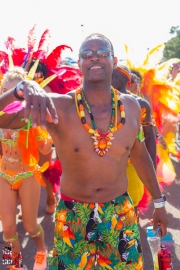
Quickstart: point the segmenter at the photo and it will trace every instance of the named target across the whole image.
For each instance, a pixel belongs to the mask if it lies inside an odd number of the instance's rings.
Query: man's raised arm
[[[55,107],[52,100],[44,90],[34,81],[25,80],[25,81],[19,83],[14,89],[10,90],[3,94],[0,98],[0,111],[2,111],[6,106],[15,101],[21,101],[25,100],[26,105],[24,111],[16,114],[10,114],[4,113],[0,118],[0,128],[10,128],[10,129],[23,127],[25,123],[20,120],[25,117],[25,122],[27,123],[31,115],[32,118],[33,128],[40,124],[43,129],[46,125],[47,119],[55,124],[58,123],[58,119]]]

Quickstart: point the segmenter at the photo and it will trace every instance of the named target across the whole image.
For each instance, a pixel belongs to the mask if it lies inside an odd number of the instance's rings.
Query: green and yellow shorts
[[[143,259],[137,220],[132,201],[127,192],[112,201],[103,203],[84,203],[72,200],[73,199],[64,200],[60,199],[56,212],[55,230],[54,239],[54,247],[52,251],[49,255],[49,260],[50,270],[59,270],[63,269],[72,270],[79,270],[83,269],[88,270],[93,270],[97,264],[99,270],[111,269],[115,270],[124,269],[136,269],[140,270],[143,269]]]

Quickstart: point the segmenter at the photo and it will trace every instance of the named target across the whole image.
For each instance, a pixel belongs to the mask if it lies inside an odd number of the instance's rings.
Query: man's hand
[[[153,228],[154,231],[157,231],[159,224],[161,228],[161,236],[163,236],[167,234],[167,222],[168,224],[167,217],[167,213],[165,207],[161,207],[163,208],[155,208],[154,212],[153,213],[153,219],[154,223]]]
[[[54,104],[52,100],[42,88],[35,81],[25,80],[24,83],[23,89],[24,97],[26,102],[25,115],[24,113],[25,121],[28,122],[31,113],[33,126],[35,128],[36,126],[40,124],[42,128],[45,128],[46,124],[46,120],[50,121],[56,124],[58,123],[58,119],[56,111]]]

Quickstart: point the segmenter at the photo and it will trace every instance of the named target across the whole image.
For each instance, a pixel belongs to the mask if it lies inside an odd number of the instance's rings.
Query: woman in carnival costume
[[[147,95],[149,97],[153,113],[152,120],[155,126],[154,129],[157,140],[157,174],[159,181],[163,184],[170,185],[174,180],[176,176],[174,168],[169,156],[169,153],[172,153],[178,157],[179,156],[179,152],[175,147],[174,133],[170,132],[165,127],[165,119],[169,119],[169,122],[177,121],[180,108],[179,100],[178,96],[180,92],[180,89],[176,82],[172,82],[168,80],[169,69],[172,63],[176,63],[180,61],[179,59],[171,59],[167,61],[160,64],[162,57],[162,53],[165,45],[161,44],[151,49],[147,54],[144,61],[139,65],[132,62],[131,59],[132,57],[128,46],[125,46],[126,52],[127,53],[126,62],[127,66],[132,70],[140,73],[142,77],[141,87],[139,87],[140,93],[142,96],[143,94],[146,99]]]
[[[68,67],[63,67],[63,73],[61,66],[60,68],[61,59],[60,55],[62,50],[69,47],[65,45],[59,46],[53,50],[51,54],[47,56],[47,39],[49,35],[49,31],[47,29],[43,34],[39,44],[38,50],[35,53],[33,50],[35,41],[34,34],[34,27],[30,32],[28,38],[28,52],[21,48],[17,48],[14,43],[15,40],[12,38],[8,38],[6,45],[7,49],[11,52],[12,56],[11,58],[9,53],[0,52],[0,58],[3,57],[3,62],[2,71],[4,74],[11,65],[12,65],[13,61],[18,65],[23,67],[30,71],[27,76],[28,79],[39,81],[41,87],[48,91],[52,89],[46,85],[51,82],[56,78],[53,83],[53,89],[55,89],[55,92],[61,93],[65,93],[75,88],[80,84],[81,78],[81,74],[79,70],[74,68]],[[50,181],[53,182],[55,178],[57,183],[61,172],[61,167],[59,162],[54,162],[56,163],[51,165],[48,171],[48,163],[42,168],[42,172],[47,170],[49,176]],[[42,252],[38,252],[36,258],[35,264],[33,270],[45,269],[46,261],[46,252],[45,250]],[[11,269],[25,269],[22,267],[22,256],[20,252],[19,253],[16,250],[11,253],[18,255],[13,258]],[[45,80],[44,79],[44,73],[42,77],[37,69],[39,64],[39,60],[44,63],[47,67],[48,75],[52,75]],[[11,246],[11,242],[17,242],[19,246],[19,242],[16,234],[12,239],[8,239],[10,243],[9,245]],[[42,228],[40,226],[36,235],[33,235],[34,239],[39,235],[43,234]],[[38,59],[30,69],[30,63],[35,56]],[[27,137],[24,142],[25,136],[17,141],[23,143],[26,141],[27,145]],[[49,143],[52,144],[52,140],[48,136],[47,132],[43,132],[48,138]],[[39,162],[39,153],[35,153],[38,157],[35,162]],[[23,213],[23,221],[24,219],[24,214],[25,210],[22,209]],[[41,140],[43,136],[36,137]],[[31,145],[36,145],[31,140]],[[16,188],[19,188],[20,182],[19,183],[19,187],[17,182]],[[65,72],[66,73],[63,77],[62,74]],[[45,154],[46,150],[42,153]],[[40,131],[39,128],[36,130]],[[30,134],[29,130],[27,133]],[[38,148],[36,146],[36,151]],[[43,182],[43,179],[40,180]],[[46,177],[47,179],[47,172]],[[32,160],[32,154],[31,157]]]
[[[53,51],[48,54],[50,35],[50,33],[48,29],[45,30],[39,42],[37,51],[33,50],[36,42],[35,26],[29,31],[28,40],[28,51],[23,48],[16,47],[14,38],[8,37],[6,44],[8,48],[11,52],[13,61],[18,65],[23,66],[28,72],[34,64],[33,72],[30,72],[29,79],[37,81],[38,83],[42,83],[41,86],[47,92],[55,92],[60,94],[64,94],[78,87],[81,83],[81,73],[78,68],[70,67],[61,65],[62,63],[61,55],[62,51],[67,48],[72,50],[70,46],[64,45],[57,46]],[[56,202],[55,193],[59,192],[60,176],[62,172],[60,162],[57,158],[53,163],[51,158],[52,154],[50,153],[45,156],[40,153],[40,164],[46,161],[49,161],[50,166],[43,174],[44,179],[46,183],[47,202],[46,209],[46,213],[51,214],[55,211]],[[3,59],[7,66],[7,61],[8,55],[4,56],[4,51],[3,54]],[[19,216],[21,218],[21,212]]]
[[[47,253],[44,241],[44,233],[41,225],[37,225],[37,216],[40,194],[40,186],[38,182],[34,180],[36,177],[39,182],[45,186],[41,173],[45,171],[48,167],[50,163],[46,162],[40,169],[39,162],[39,150],[44,154],[50,153],[52,141],[47,132],[42,130],[38,127],[35,129],[30,128],[30,123],[22,130],[1,130],[1,139],[3,146],[3,153],[1,165],[0,181],[1,185],[0,202],[4,235],[5,246],[3,250],[3,260],[4,264],[11,262],[10,269],[24,269],[22,262],[22,255],[20,251],[20,245],[16,231],[16,222],[15,220],[17,204],[17,198],[19,197],[21,201],[23,222],[25,229],[33,238],[37,245],[38,251],[36,255],[33,270],[42,270],[46,268],[46,259]],[[31,68],[28,74],[22,67],[14,67],[14,61],[18,64],[25,67],[24,62],[29,59],[21,53],[23,49],[16,49],[13,38],[8,38],[6,45],[9,53],[2,52],[0,55],[4,55],[1,71],[5,74],[2,86],[2,93],[12,88],[18,83],[26,78],[32,80],[35,76],[35,72],[37,68],[38,62]],[[9,113],[15,113],[23,108],[24,106],[21,99],[21,102],[8,105],[0,114]],[[40,80],[41,87],[45,87],[50,81],[58,75],[54,75],[46,80]],[[3,200],[5,192],[8,199],[5,204]],[[15,55],[14,60],[11,55]],[[9,255],[7,259],[7,255],[7,251]],[[24,59],[21,58],[22,54]]]
[[[38,164],[39,160],[38,150],[45,154],[47,154],[51,149],[52,140],[48,137],[48,133],[42,130],[38,127],[34,129],[30,128],[30,123],[22,128],[13,130],[8,129],[8,122],[7,125],[7,129],[0,129],[0,138],[2,145],[2,155],[0,173],[0,211],[2,216],[1,218],[3,229],[3,238],[6,246],[3,249],[3,264],[11,263],[10,269],[24,269],[22,261],[22,255],[20,251],[20,244],[16,230],[16,214],[18,197],[20,198],[23,217],[23,224],[25,229],[33,239],[37,246],[37,251],[33,270],[43,270],[46,266],[46,259],[47,253],[44,241],[44,232],[40,224],[37,224],[37,217],[40,194],[40,184],[45,185],[43,180],[41,174],[48,166],[48,164],[44,164],[41,168]],[[26,78],[27,74],[21,67],[13,67],[6,72],[2,85],[2,91],[3,93],[13,88],[20,82]],[[25,106],[22,102],[18,101],[7,106],[0,114],[11,113],[16,113],[17,111]],[[9,251],[9,256],[7,259],[6,252]]]
[[[130,85],[127,86],[127,89],[132,93],[147,100],[151,106],[152,109],[152,105],[150,96],[146,94],[141,92],[142,81],[142,77],[140,73],[138,71],[134,70],[130,70],[131,76],[131,81]],[[157,139],[164,149],[168,148],[167,147],[167,145],[164,139],[164,138],[160,133],[156,125],[153,114],[152,113],[152,118],[151,123],[154,127],[154,132]]]

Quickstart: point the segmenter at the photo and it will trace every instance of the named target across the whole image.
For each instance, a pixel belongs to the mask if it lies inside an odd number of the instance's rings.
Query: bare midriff
[[[68,165],[67,171],[64,165],[63,173],[61,179],[61,183],[60,187],[63,194],[69,197],[80,201],[92,203],[101,202],[105,202],[110,201],[125,193],[127,190],[127,183],[128,183],[124,168],[127,165],[124,159],[122,163],[119,158],[117,162],[117,160],[109,160],[109,158],[104,157],[102,158],[98,156],[96,157],[97,154],[92,152],[91,155],[95,155],[94,159],[87,161],[85,158],[84,162],[74,162],[72,167]],[[73,169],[77,166],[77,169]],[[93,167],[93,169],[89,169]]]
[[[20,149],[15,145],[13,146],[12,144],[11,146],[7,145],[2,142],[2,151],[3,153],[1,163],[1,170],[7,170],[15,172],[29,171],[33,171],[34,167],[26,165],[22,163],[22,153]]]

